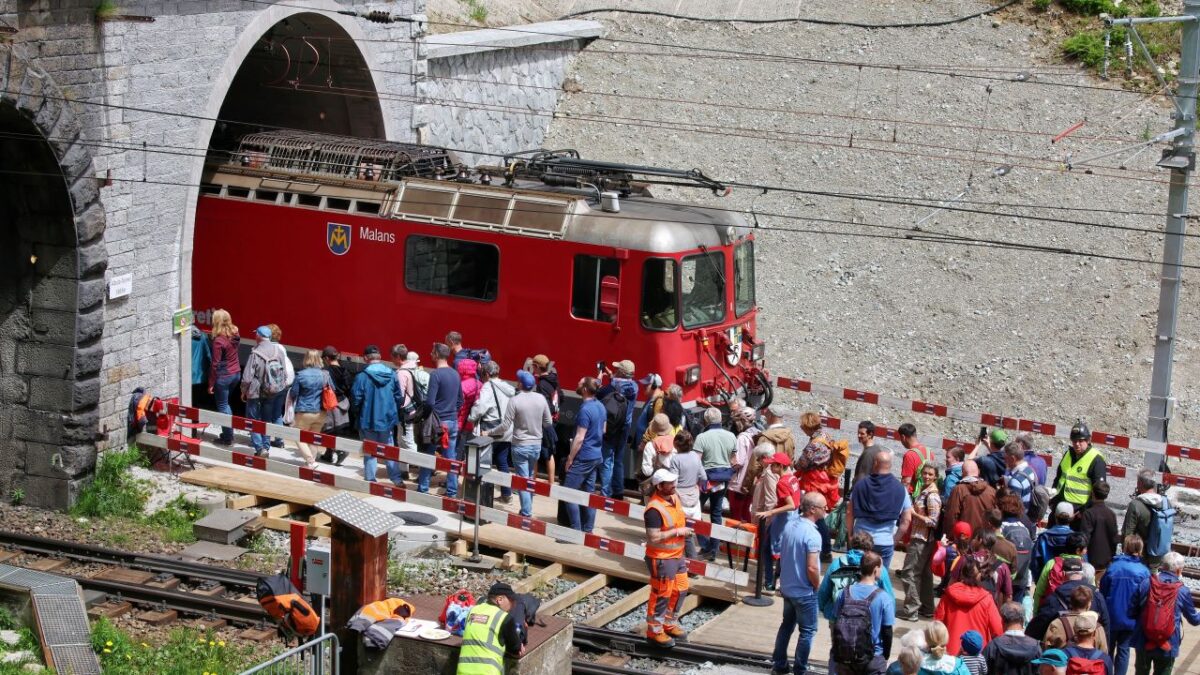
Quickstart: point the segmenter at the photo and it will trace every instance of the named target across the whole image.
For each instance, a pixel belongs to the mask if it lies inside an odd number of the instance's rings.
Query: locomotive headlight
[[[681,384],[688,386],[693,385],[699,382],[701,375],[701,369],[698,363],[693,365],[684,366],[677,369],[677,377],[681,380]]]
[[[757,362],[763,360],[765,357],[765,342],[759,341],[753,345],[751,352],[751,362]]]

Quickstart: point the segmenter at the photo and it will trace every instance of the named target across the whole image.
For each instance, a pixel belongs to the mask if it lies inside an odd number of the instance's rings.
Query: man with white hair
[[[651,644],[663,647],[674,647],[674,638],[683,638],[687,634],[678,621],[689,586],[684,552],[686,540],[692,535],[692,529],[687,526],[682,506],[676,493],[677,475],[667,469],[659,469],[650,477],[654,490],[647,501],[644,517],[647,538],[645,548],[650,580],[650,592],[647,608],[647,622],[646,637]]]
[[[1156,675],[1169,675],[1178,656],[1182,635],[1182,619],[1186,618],[1189,624],[1195,626],[1200,625],[1200,610],[1196,609],[1191,591],[1181,580],[1185,560],[1181,554],[1171,551],[1163,556],[1161,570],[1141,583],[1130,608],[1131,615],[1138,617],[1132,645],[1136,654],[1135,671],[1137,675],[1149,675],[1152,666]]]
[[[723,524],[724,500],[728,483],[733,475],[732,460],[737,444],[736,436],[722,426],[722,415],[719,409],[710,407],[704,411],[703,418],[706,427],[694,440],[694,450],[701,455],[704,470],[708,479],[709,489],[701,494],[701,507],[707,500],[709,507],[712,524]],[[719,544],[719,540],[700,536],[701,556],[709,560],[715,559]]]

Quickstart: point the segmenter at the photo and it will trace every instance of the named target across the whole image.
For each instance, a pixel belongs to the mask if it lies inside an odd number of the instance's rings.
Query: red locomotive
[[[754,405],[767,405],[772,392],[764,368],[764,342],[757,340],[753,236],[738,214],[654,199],[649,184],[697,185],[721,192],[725,187],[699,173],[587,161],[570,151],[524,153],[507,157],[502,167],[465,168],[449,151],[433,147],[286,131],[248,134],[228,161],[208,164],[197,212],[193,266],[193,297],[199,323],[206,326],[212,308],[226,307],[242,325],[280,324],[288,344],[319,347],[329,343],[352,352],[369,343],[403,342],[423,355],[452,328],[461,332],[468,347],[487,347],[509,377],[531,355],[544,352],[554,359],[566,389],[580,376],[594,374],[599,360],[632,359],[640,377],[651,371],[684,388],[685,400],[719,404],[736,394]]]

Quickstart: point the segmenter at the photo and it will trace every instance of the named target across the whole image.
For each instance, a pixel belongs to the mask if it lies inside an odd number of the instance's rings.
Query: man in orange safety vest
[[[652,644],[663,647],[674,647],[676,638],[683,639],[687,633],[677,621],[689,587],[684,549],[686,539],[693,534],[686,521],[676,490],[677,475],[666,468],[655,471],[650,480],[654,489],[645,508],[644,517],[647,535],[646,556],[650,579],[650,593],[647,610],[647,638]]]

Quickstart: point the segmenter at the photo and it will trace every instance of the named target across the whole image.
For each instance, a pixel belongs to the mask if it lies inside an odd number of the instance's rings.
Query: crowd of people
[[[1168,674],[1178,653],[1183,620],[1200,625],[1189,588],[1181,582],[1183,557],[1170,551],[1174,510],[1151,471],[1142,471],[1121,527],[1106,501],[1110,493],[1105,460],[1085,424],[1076,424],[1052,478],[1030,435],[983,429],[974,449],[955,447],[938,457],[920,443],[913,423],[898,427],[899,448],[884,447],[869,420],[858,424],[859,459],[850,467],[850,444],[829,435],[816,412],[801,415],[799,440],[776,409],[757,410],[734,398],[726,411],[705,407],[699,415],[684,410],[682,389],[652,373],[637,379],[632,361],[600,362],[596,376],[581,377],[574,389],[580,401],[572,432],[558,442],[562,390],[551,358],[534,354],[507,381],[487,350],[467,349],[457,331],[431,346],[427,370],[418,352],[398,343],[389,350],[390,366],[374,344],[362,349],[366,367],[352,376],[333,346],[306,352],[300,370],[291,365],[276,325],[258,327],[246,364],[238,362],[239,333],[227,311],[214,311],[208,362],[194,363],[194,381],[205,383],[218,411],[229,413],[240,398],[249,418],[383,443],[454,459],[475,436],[490,436],[494,469],[531,478],[542,464],[548,477],[570,488],[623,498],[627,460],[634,463],[644,509],[650,590],[646,639],[665,648],[687,635],[677,619],[688,590],[687,558],[716,559],[722,542],[694,535],[686,518],[752,524],[758,531],[765,588],[785,599],[776,642],[774,673],[805,673],[820,614],[828,621],[833,644],[830,660],[843,675],[891,673],[1126,675],[1133,650],[1137,675]],[[560,522],[585,533],[595,528],[595,509],[561,501]],[[319,455],[302,442],[294,449],[305,465],[342,464],[346,453],[327,451]],[[930,622],[892,647],[895,619]],[[386,478],[398,486],[414,480],[403,462],[387,461]],[[251,433],[255,455],[283,445],[282,439]],[[533,516],[532,493],[519,490],[519,514]],[[364,479],[379,480],[375,457],[363,456]],[[414,488],[429,492],[433,471],[421,468]],[[446,474],[444,495],[457,496],[457,475]],[[232,444],[232,428],[223,428],[215,442]],[[800,636],[790,663],[786,649],[795,630]],[[905,551],[902,565],[891,566],[898,547]]]

